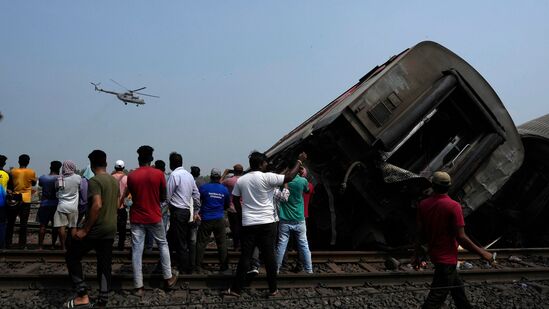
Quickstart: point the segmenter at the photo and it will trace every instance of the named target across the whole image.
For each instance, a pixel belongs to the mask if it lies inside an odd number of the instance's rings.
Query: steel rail
[[[280,274],[277,279],[279,288],[341,287],[395,284],[409,283],[428,283],[432,281],[433,271],[394,271],[392,272],[368,272],[346,273],[320,273],[312,275],[304,274]],[[482,269],[460,271],[460,276],[467,282],[489,281],[494,282],[506,282],[518,280],[549,280],[549,267],[533,267],[529,268]],[[0,287],[4,289],[71,289],[70,279],[66,273],[56,273],[44,275],[16,274],[0,274]],[[227,288],[233,279],[233,275],[211,274],[207,275],[181,275],[175,289],[218,289]],[[133,278],[131,274],[115,274],[112,278],[112,289],[133,289]],[[144,282],[147,289],[160,288],[162,283],[162,276],[154,274],[150,275],[144,274]],[[254,288],[267,288],[267,283],[264,275],[259,275],[250,285]],[[87,282],[90,286],[97,287],[94,274],[87,274]]]
[[[381,251],[312,251],[312,257],[313,263],[382,263],[389,257],[394,258],[406,264],[412,255],[412,251],[397,251],[393,252]],[[64,262],[64,251],[60,250],[25,250],[7,249],[5,250],[0,250],[0,262],[35,262],[58,263]],[[537,256],[542,257],[549,257],[549,248],[506,248],[504,249],[493,249],[488,251],[493,252],[497,252],[498,259],[508,259],[510,256],[527,257]],[[113,263],[124,263],[124,261],[131,262],[131,255],[129,251],[123,251],[113,250]],[[217,253],[214,249],[208,249],[205,254],[204,263],[218,263]],[[159,254],[157,250],[149,253],[144,253],[143,263],[156,263],[159,258]],[[480,258],[473,253],[464,251],[458,253],[458,259],[463,260],[473,260]],[[240,253],[235,251],[229,251],[228,254],[230,263],[236,263],[240,257]],[[83,258],[83,262],[93,262],[96,258],[95,253],[92,251]],[[290,258],[297,258],[297,253],[292,251],[288,253]]]

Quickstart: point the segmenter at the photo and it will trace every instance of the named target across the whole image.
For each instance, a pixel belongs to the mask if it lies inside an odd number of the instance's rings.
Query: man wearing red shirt
[[[127,178],[127,189],[120,201],[121,205],[128,193],[132,195],[132,199],[133,203],[130,209],[130,217],[132,248],[132,262],[134,277],[135,294],[142,297],[144,293],[142,270],[142,257],[146,232],[151,233],[158,246],[160,253],[160,262],[162,266],[163,277],[165,281],[165,288],[170,288],[174,286],[177,280],[177,276],[172,274],[170,256],[164,227],[162,222],[161,207],[160,209],[161,202],[166,200],[166,182],[164,174],[161,171],[150,166],[153,159],[153,148],[149,146],[142,146],[137,150],[138,156],[139,168],[130,173]]]
[[[433,174],[432,183],[434,194],[420,202],[417,213],[418,239],[416,246],[416,257],[420,252],[422,243],[427,243],[428,251],[431,261],[435,266],[435,271],[429,294],[422,308],[440,308],[450,291],[457,308],[470,308],[471,306],[466,296],[462,281],[459,277],[456,269],[457,263],[458,245],[478,255],[489,262],[493,262],[492,254],[474,244],[464,232],[464,222],[461,205],[449,197],[447,193],[451,183],[451,177],[445,172],[438,171]],[[417,264],[417,258],[414,259]]]

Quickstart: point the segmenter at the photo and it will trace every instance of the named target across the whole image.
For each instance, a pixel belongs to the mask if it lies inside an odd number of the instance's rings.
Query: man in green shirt
[[[287,184],[290,194],[287,201],[280,203],[279,214],[280,221],[279,224],[279,236],[276,253],[277,269],[279,270],[281,266],[288,242],[291,233],[295,234],[297,241],[297,245],[300,256],[303,260],[304,269],[306,273],[313,273],[311,255],[308,244],[304,212],[304,207],[303,192],[308,192],[308,182],[306,178],[296,175],[294,179]]]
[[[73,240],[67,251],[66,258],[69,275],[77,291],[77,296],[64,304],[64,308],[87,308],[91,306],[86,285],[84,281],[81,261],[82,257],[91,250],[95,250],[97,258],[97,274],[100,290],[97,306],[103,306],[107,303],[111,280],[112,247],[117,228],[117,213],[119,197],[119,186],[117,180],[106,172],[107,160],[105,152],[98,150],[94,150],[88,156],[91,168],[95,175],[88,182],[88,210],[82,228],[73,229]]]

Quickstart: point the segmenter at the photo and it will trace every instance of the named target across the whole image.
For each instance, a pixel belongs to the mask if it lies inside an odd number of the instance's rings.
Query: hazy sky
[[[128,168],[137,167],[136,148],[147,143],[155,148],[155,159],[166,160],[171,150],[182,153],[185,167],[198,164],[205,175],[213,166],[222,169],[239,162],[247,166],[247,156],[252,149],[264,151],[285,134],[351,86],[374,66],[423,40],[435,41],[454,51],[479,71],[498,93],[516,123],[520,124],[549,112],[549,1],[189,1],[4,1],[0,2],[0,111],[5,117],[0,123],[0,153],[9,156],[7,167],[16,165],[19,153],[30,153],[32,166],[40,174],[48,171],[49,161],[71,159],[81,167],[87,164],[87,153],[97,148],[107,151],[110,171],[117,159],[126,160]],[[103,88],[122,91],[110,78],[114,79],[132,89],[147,86],[144,92],[160,96],[156,99],[147,98],[145,106],[124,105],[113,96],[94,91],[90,82],[101,82]]]

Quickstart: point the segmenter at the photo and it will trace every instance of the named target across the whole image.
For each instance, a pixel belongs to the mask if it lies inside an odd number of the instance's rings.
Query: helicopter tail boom
[[[100,83],[96,83],[90,82],[93,86],[94,85],[96,91],[101,91],[101,88],[97,87],[101,84]]]

